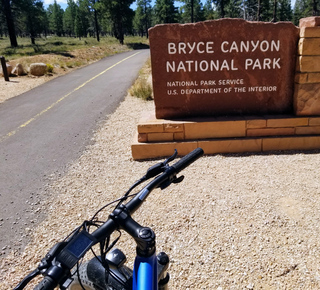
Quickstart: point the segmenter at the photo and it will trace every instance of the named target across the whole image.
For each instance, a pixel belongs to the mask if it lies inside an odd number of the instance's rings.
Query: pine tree
[[[243,18],[241,6],[241,0],[228,0],[230,1],[226,2],[225,9],[225,16],[229,18]]]
[[[119,40],[120,44],[124,44],[124,36],[126,32],[132,32],[132,25],[133,21],[134,13],[130,7],[134,0],[101,0],[102,5],[104,6],[104,11],[109,15],[107,16],[111,23],[112,31],[115,37]]]
[[[278,20],[281,21],[291,21],[292,19],[292,11],[290,2],[287,0],[279,0],[278,5],[279,5],[278,10]]]
[[[1,4],[2,12],[2,17],[6,19],[7,26],[7,30],[9,34],[10,42],[12,47],[16,47],[18,46],[15,29],[15,25],[13,17],[11,8],[11,4],[10,0],[2,0]]]
[[[315,16],[319,16],[318,1],[319,0],[312,0],[312,15]]]
[[[299,23],[299,19],[311,16],[315,13],[314,9],[313,0],[296,0],[293,11],[293,21],[295,25],[298,25]]]
[[[148,39],[148,30],[151,25],[152,12],[151,1],[152,0],[138,0],[137,3],[137,8],[135,12],[134,22],[134,26],[137,31],[138,31],[139,35],[143,36],[146,35]]]
[[[78,8],[74,0],[68,0],[67,3],[68,6],[67,7],[64,13],[63,18],[64,31],[65,31],[69,36],[77,34],[75,32],[75,27],[77,8]]]
[[[200,0],[183,0],[184,4],[181,8],[181,13],[182,21],[185,23],[191,22],[191,23],[205,20],[203,6]]]
[[[259,19],[260,21],[264,21],[268,22],[272,20],[272,3],[268,0],[261,0],[260,5],[260,12]]]
[[[174,23],[178,22],[178,13],[177,9],[174,4],[174,0],[156,0],[155,7],[155,13],[156,23],[160,24],[165,23]]]
[[[226,15],[226,7],[228,3],[228,0],[213,0],[214,5],[215,5],[218,17],[219,18],[224,18]]]
[[[8,34],[7,33],[7,29],[5,23],[6,22],[4,13],[3,12],[3,8],[1,5],[0,14],[0,37],[3,37],[4,33]]]
[[[63,32],[64,34],[63,27],[63,19],[64,11],[59,4],[57,4],[56,0],[54,2],[54,3],[49,5],[47,11],[47,15],[49,23],[49,31],[50,29],[51,33],[55,33],[58,36],[62,36]]]
[[[37,35],[44,31],[45,27],[45,11],[43,6],[43,2],[40,0],[15,0],[15,17],[19,19],[19,28],[26,33],[29,34],[32,44],[35,44],[35,39]]]
[[[98,17],[99,9],[98,0],[90,0],[90,2],[89,2],[91,7],[90,7],[93,12],[94,26],[95,31],[96,35],[96,38],[99,43],[100,39],[100,34],[99,36],[100,30],[99,26]]]
[[[87,0],[78,0],[77,4],[78,8],[76,9],[75,28],[76,33],[77,37],[81,38],[82,37],[87,37],[88,31],[90,26],[89,21],[89,4]]]
[[[206,0],[206,2],[203,8],[204,14],[205,19],[207,20],[214,19],[218,18],[216,11],[215,12],[212,0]]]
[[[53,8],[53,12],[51,21],[53,26],[53,29],[57,36],[62,36],[63,32],[63,17],[64,11],[59,4],[57,4],[56,0],[54,0]]]
[[[244,19],[251,21],[256,21],[258,17],[258,2],[255,0],[245,0],[244,3]]]

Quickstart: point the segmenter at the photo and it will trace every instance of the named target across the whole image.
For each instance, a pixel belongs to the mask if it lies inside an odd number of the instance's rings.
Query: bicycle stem
[[[144,227],[139,224],[134,220],[132,218],[127,209],[125,205],[121,205],[120,207],[113,211],[110,217],[120,228],[126,231],[129,235],[133,237],[137,245],[136,251],[138,256],[145,257],[150,257],[155,253],[156,249],[155,234],[151,228]]]

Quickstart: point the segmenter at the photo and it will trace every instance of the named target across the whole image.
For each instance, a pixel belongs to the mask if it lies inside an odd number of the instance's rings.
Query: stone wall
[[[300,38],[298,48],[298,56],[295,80],[294,101],[294,110],[296,115],[304,116],[313,115],[320,115],[320,17],[308,17],[300,20],[299,27],[300,25]]]
[[[320,148],[320,117],[314,116],[304,117],[299,117],[290,115],[286,116],[276,116],[225,118],[197,119],[179,121],[159,119],[155,117],[154,112],[145,112],[137,126],[137,135],[132,145],[132,155],[134,159],[143,159],[168,156],[172,153],[174,149],[177,149],[180,155],[185,155],[195,148],[200,147],[204,150],[205,154],[235,153],[248,152],[263,152],[283,150],[311,150]]]

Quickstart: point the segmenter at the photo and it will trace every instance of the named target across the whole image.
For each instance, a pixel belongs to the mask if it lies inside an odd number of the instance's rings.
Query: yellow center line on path
[[[137,53],[125,58],[111,66],[106,69],[90,79],[80,85],[72,91],[65,95],[45,109],[18,127],[17,129],[13,130],[1,138],[0,139],[0,143],[7,139],[8,138],[14,135],[18,132],[18,130],[27,126],[32,122],[42,115],[47,112],[51,109],[56,105],[65,99],[73,93],[80,89],[95,79],[111,69],[123,62],[136,55],[140,53],[141,52],[137,52]]]

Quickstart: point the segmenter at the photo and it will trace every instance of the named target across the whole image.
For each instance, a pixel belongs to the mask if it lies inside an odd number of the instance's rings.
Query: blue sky
[[[67,0],[56,0],[59,5],[64,9],[67,7]],[[45,7],[47,7],[49,5],[54,3],[54,0],[43,0]],[[293,8],[295,1],[296,0],[291,0],[291,2],[292,8]],[[201,0],[203,4],[204,3],[206,2],[205,0]],[[151,1],[154,3],[155,1],[156,0]],[[133,7],[136,7],[134,5],[133,3]],[[132,8],[134,9],[136,8]]]

